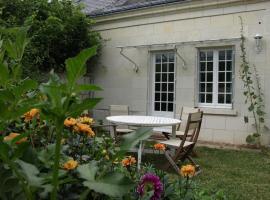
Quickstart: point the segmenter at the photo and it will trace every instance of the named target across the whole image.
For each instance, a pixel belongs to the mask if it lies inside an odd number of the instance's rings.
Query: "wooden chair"
[[[179,168],[176,163],[176,162],[180,160],[182,162],[187,159],[193,164],[196,168],[197,173],[200,172],[200,166],[196,164],[196,162],[191,158],[191,154],[196,144],[198,139],[202,121],[203,113],[204,112],[200,111],[195,113],[190,113],[188,116],[186,127],[183,135],[180,140],[180,138],[171,139],[166,141],[161,141],[159,142],[166,145],[165,155],[167,159],[169,162],[164,166],[165,170],[169,168],[171,165],[179,174]],[[171,150],[171,148],[175,149],[175,153],[176,154],[172,155]],[[187,138],[190,133],[192,133],[189,140],[187,140]]]
[[[110,117],[111,116],[128,115],[129,115],[129,109],[128,105],[110,105],[109,108]],[[121,135],[133,132],[135,130],[129,129],[129,127],[125,125],[117,125],[115,129],[116,129],[115,132],[117,136],[117,134]]]

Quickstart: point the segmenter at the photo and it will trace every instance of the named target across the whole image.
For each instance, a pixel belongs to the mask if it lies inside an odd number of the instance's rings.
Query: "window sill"
[[[201,108],[199,109],[203,111],[205,115],[220,115],[233,116],[237,116],[237,111],[234,109],[218,108],[210,108],[198,107]]]

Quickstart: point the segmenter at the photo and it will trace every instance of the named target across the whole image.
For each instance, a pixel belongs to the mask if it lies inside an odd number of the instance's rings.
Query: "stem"
[[[63,127],[63,120],[57,120],[56,133],[56,139],[55,156],[53,172],[53,181],[52,179],[53,190],[51,195],[51,199],[54,200],[56,200],[58,187],[59,183],[58,177],[59,171],[60,154],[61,148],[61,143]]]

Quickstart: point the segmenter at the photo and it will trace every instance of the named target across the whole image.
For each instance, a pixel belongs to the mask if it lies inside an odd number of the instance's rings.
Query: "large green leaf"
[[[81,85],[77,85],[76,88],[77,91],[101,91],[102,89],[102,88],[96,85],[90,84],[83,84]]]
[[[31,90],[33,90],[37,88],[38,84],[36,81],[29,79],[25,79],[27,80],[23,80],[18,86],[12,88],[13,91],[17,98],[21,97],[23,94]]]
[[[96,54],[97,47],[93,47],[91,48],[85,49],[80,52],[76,57],[70,58],[65,61],[67,74],[68,85],[71,87],[73,87],[75,83],[81,76],[85,74],[86,70],[85,63],[86,65],[87,60]]]
[[[0,73],[1,71],[0,76],[0,83],[1,85],[5,85],[6,84],[9,77],[9,71],[7,66],[3,63],[2,64],[0,60]]]
[[[75,117],[81,114],[84,110],[88,110],[93,108],[97,103],[101,101],[101,98],[93,98],[89,99],[86,99],[84,100],[80,103],[73,103],[70,108],[68,114],[67,112],[67,116],[75,116]]]
[[[81,178],[91,181],[94,181],[95,179],[96,174],[98,170],[98,167],[96,162],[94,161],[89,162],[91,163],[81,165],[77,168],[77,172],[78,171]]]
[[[142,127],[144,128],[140,128],[133,132],[124,136],[123,135],[124,142],[121,144],[120,149],[120,153],[123,153],[127,151],[136,145],[139,141],[144,140],[151,136],[152,132],[152,128],[148,128]]]

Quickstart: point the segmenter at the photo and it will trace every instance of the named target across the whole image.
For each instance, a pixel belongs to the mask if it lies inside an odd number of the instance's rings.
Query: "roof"
[[[80,0],[79,2],[86,4],[85,13],[91,16],[98,16],[111,14],[121,12],[143,8],[151,7],[155,6],[159,6],[167,4],[181,2],[188,1],[190,0]]]

